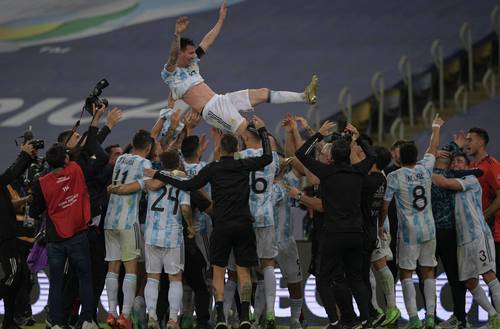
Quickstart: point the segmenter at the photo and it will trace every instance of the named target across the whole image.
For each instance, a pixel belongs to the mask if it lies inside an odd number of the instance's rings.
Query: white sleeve
[[[464,176],[466,177],[456,179],[460,184],[462,187],[462,191],[466,191],[474,188],[478,182],[477,178],[474,176]]]

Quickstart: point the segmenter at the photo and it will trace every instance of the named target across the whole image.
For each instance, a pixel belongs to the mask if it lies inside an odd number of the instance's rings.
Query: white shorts
[[[477,278],[481,275],[491,270],[496,272],[495,249],[494,241],[491,234],[486,234],[464,245],[457,247],[458,269],[459,280],[462,281],[473,278]]]
[[[235,133],[240,125],[245,120],[238,111],[247,111],[252,109],[249,97],[248,89],[221,95],[215,95],[208,101],[203,110],[202,116],[205,121],[216,128]]]
[[[390,247],[391,237],[389,233],[384,233],[385,239],[381,239],[377,236],[377,241],[376,248],[372,251],[371,258],[371,262],[374,262],[379,260],[385,257],[387,261],[391,261],[393,259],[393,255],[391,250]]]
[[[424,242],[420,244],[410,245],[406,244],[400,239],[398,239],[397,250],[397,263],[400,268],[406,270],[415,270],[417,266],[417,261],[420,266],[429,267],[433,267],[437,266],[437,261],[435,257],[436,243],[435,239]]]
[[[256,241],[257,249],[257,254],[259,259],[273,259],[278,255],[278,250],[275,239],[275,230],[274,226],[269,226],[267,227],[259,227],[255,228]]]
[[[287,283],[295,283],[302,282],[302,276],[297,246],[295,240],[289,238],[289,240],[278,243],[278,255],[276,256],[276,260],[281,270],[283,276],[287,281]]]
[[[178,274],[179,272],[184,270],[184,244],[176,248],[165,248],[146,244],[145,247],[146,271],[149,274],[153,274],[162,273],[162,267],[166,273],[172,275]]]
[[[105,229],[104,231],[105,235],[106,261],[121,261],[125,262],[134,260],[138,260],[141,256],[142,235],[138,224],[134,224],[133,229],[117,230]]]

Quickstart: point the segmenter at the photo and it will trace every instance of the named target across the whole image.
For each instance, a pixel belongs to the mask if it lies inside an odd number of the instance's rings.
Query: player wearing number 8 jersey
[[[411,274],[416,270],[417,262],[421,266],[421,270],[424,281],[424,290],[426,310],[425,328],[433,329],[435,325],[436,282],[434,278],[434,268],[437,264],[435,256],[436,243],[435,236],[435,227],[431,204],[431,198],[432,174],[435,162],[435,156],[439,143],[440,126],[445,122],[437,115],[433,123],[430,144],[423,159],[417,162],[418,150],[414,143],[406,143],[400,146],[400,152],[402,168],[390,173],[387,178],[387,187],[384,199],[384,208],[379,217],[382,221],[386,216],[390,201],[395,197],[398,217],[397,259],[403,290],[405,304],[410,320],[406,328],[416,329],[421,327],[421,323],[417,313],[416,294]]]
[[[139,203],[141,195],[141,190],[129,195],[111,195],[104,223],[105,235],[106,256],[105,260],[109,262],[106,280],[106,287],[109,305],[108,326],[128,329],[132,328],[129,317],[135,296],[136,284],[137,259],[140,255],[141,233],[139,227]],[[123,184],[138,183],[142,190],[145,186],[144,169],[151,168],[151,162],[145,158],[151,150],[152,140],[150,133],[144,130],[139,130],[134,136],[132,144],[134,149],[131,154],[121,155],[117,160],[113,172],[111,189]],[[122,261],[124,265],[126,273],[123,284],[123,307],[121,316],[117,320],[118,288],[118,276]]]

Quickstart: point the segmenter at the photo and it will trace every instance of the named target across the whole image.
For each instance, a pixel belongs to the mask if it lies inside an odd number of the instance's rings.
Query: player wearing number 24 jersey
[[[431,199],[432,173],[435,161],[435,156],[431,154],[426,153],[423,159],[417,163],[414,168],[403,167],[389,174],[387,178],[387,189],[385,195],[385,200],[390,201],[394,196],[396,201],[398,220],[398,229],[399,239],[404,243],[410,245],[418,244],[435,239],[435,228],[431,204]]]

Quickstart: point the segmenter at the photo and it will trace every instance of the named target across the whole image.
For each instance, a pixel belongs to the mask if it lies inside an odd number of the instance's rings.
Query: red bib
[[[77,163],[70,161],[62,171],[55,173],[50,173],[44,176],[39,179],[42,192],[44,196],[47,207],[48,216],[54,225],[58,235],[62,238],[70,238],[80,231],[87,229],[91,217],[90,206],[90,201],[84,176],[82,171]]]

